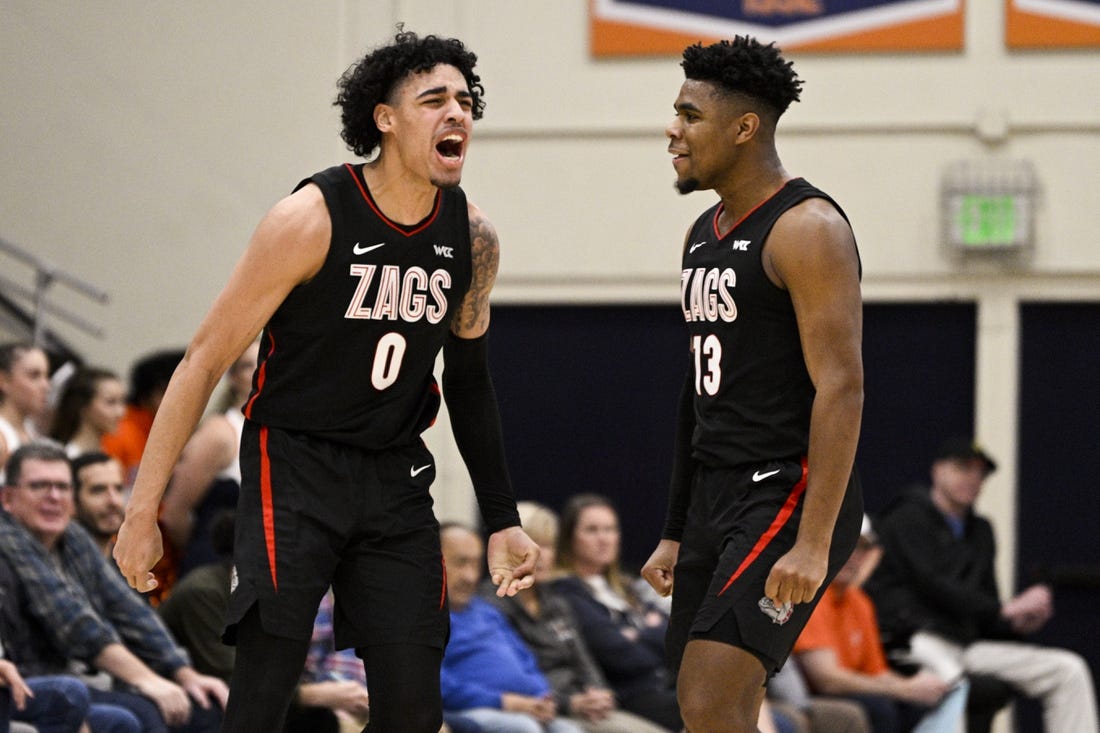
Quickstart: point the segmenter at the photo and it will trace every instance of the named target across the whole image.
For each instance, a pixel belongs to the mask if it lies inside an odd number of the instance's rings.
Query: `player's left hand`
[[[765,585],[765,595],[772,600],[778,609],[787,603],[798,604],[812,601],[823,582],[827,572],[828,562],[828,551],[814,550],[797,541],[793,548],[779,559],[771,569]]]
[[[513,596],[520,590],[531,587],[534,581],[535,564],[539,554],[539,547],[518,525],[497,531],[489,537],[487,545],[487,560],[492,582],[498,586],[497,593],[498,597]]]

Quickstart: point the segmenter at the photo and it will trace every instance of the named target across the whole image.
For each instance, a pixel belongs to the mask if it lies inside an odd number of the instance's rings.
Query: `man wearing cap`
[[[1085,661],[1073,652],[1022,642],[1022,638],[1040,629],[1053,615],[1051,591],[1046,585],[1032,585],[1007,602],[1001,603],[994,572],[995,546],[992,524],[973,510],[985,479],[996,469],[996,463],[979,444],[967,439],[953,439],[942,445],[931,466],[931,488],[906,492],[897,498],[874,523],[885,552],[881,563],[866,587],[874,600],[884,636],[897,643],[907,640],[914,660],[950,679],[962,673],[987,675],[1005,681],[1026,696],[1042,699],[1045,728],[1048,733],[1096,733],[1099,728],[1091,674]]]

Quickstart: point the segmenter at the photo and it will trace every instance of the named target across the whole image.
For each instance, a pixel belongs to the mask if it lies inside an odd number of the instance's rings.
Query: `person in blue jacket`
[[[559,705],[533,654],[500,612],[477,594],[484,551],[483,541],[473,530],[459,524],[447,523],[441,527],[441,544],[446,570],[446,588],[450,613],[450,635],[442,663],[440,681],[445,720],[456,729],[473,722],[483,733],[583,733],[575,723],[559,715]]]

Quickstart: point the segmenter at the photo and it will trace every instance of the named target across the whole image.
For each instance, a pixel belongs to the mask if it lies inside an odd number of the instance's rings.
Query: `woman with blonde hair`
[[[664,641],[668,618],[656,608],[640,602],[630,588],[630,581],[620,566],[620,531],[617,511],[608,497],[595,494],[579,494],[570,499],[562,510],[561,529],[557,545],[557,562],[561,575],[553,584],[554,589],[567,599],[577,619],[586,643],[610,684],[623,708],[671,730],[683,728],[672,677],[665,662]]]

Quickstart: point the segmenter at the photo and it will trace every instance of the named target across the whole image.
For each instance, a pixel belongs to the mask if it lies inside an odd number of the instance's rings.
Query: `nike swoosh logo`
[[[759,482],[769,477],[779,473],[780,469],[770,471],[766,472],[755,471],[752,477],[753,482]]]
[[[706,242],[699,242],[701,243],[696,243],[691,246],[689,250],[689,254],[693,253],[695,250],[702,246],[703,246],[708,243]]]
[[[415,477],[424,471],[432,467],[432,464],[428,464],[417,468],[415,467],[410,467],[410,477]]]
[[[374,245],[364,247],[357,243],[353,246],[353,254],[358,255],[364,254],[379,248],[386,245],[385,241]]]

